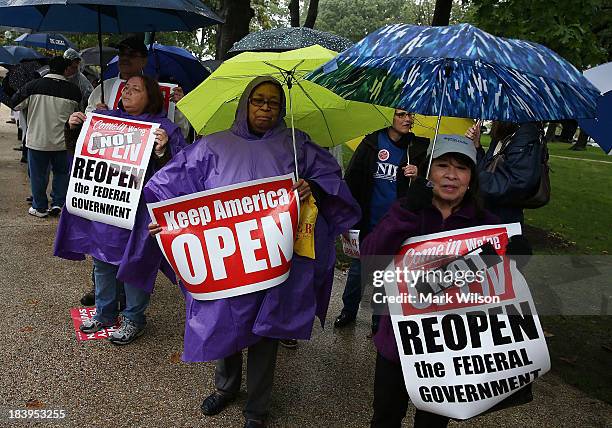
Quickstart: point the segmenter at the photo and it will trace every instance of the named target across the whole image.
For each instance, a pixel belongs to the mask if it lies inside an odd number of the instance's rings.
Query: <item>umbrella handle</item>
[[[101,88],[101,103],[105,105],[104,82],[104,66],[103,62],[102,43],[101,20],[100,6],[98,4],[97,9],[98,31],[99,58],[101,70],[101,80],[100,84]]]
[[[434,150],[436,144],[440,126],[442,113],[442,109],[444,104],[444,100],[446,95],[448,78],[452,70],[450,66],[446,66],[443,78],[443,90],[438,112],[436,127],[429,160],[426,175],[426,179],[429,179]]]
[[[299,179],[298,164],[297,157],[297,153],[295,133],[294,119],[292,102],[292,98],[291,87],[292,89],[291,80],[291,76],[289,76],[288,84],[289,102],[290,114],[291,120],[292,142],[294,157],[295,175],[296,183]]]

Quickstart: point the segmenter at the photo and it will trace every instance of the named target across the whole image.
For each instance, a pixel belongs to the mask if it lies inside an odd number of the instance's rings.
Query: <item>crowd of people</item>
[[[247,350],[247,399],[244,409],[245,427],[263,427],[268,419],[279,340],[293,347],[297,340],[309,340],[316,316],[324,323],[329,303],[336,255],[335,240],[350,228],[360,230],[361,255],[395,255],[403,241],[413,236],[479,225],[523,222],[522,201],[530,197],[539,185],[544,141],[540,123],[494,123],[491,133],[492,143],[486,152],[480,144],[480,123],[476,124],[463,135],[440,135],[432,152],[431,140],[413,135],[414,113],[396,108],[391,126],[366,136],[354,153],[343,178],[337,161],[301,130],[295,130],[295,152],[292,133],[284,123],[286,101],[282,84],[267,75],[255,78],[243,92],[231,129],[200,138],[191,145],[184,140],[190,126],[178,110],[172,121],[166,117],[157,80],[142,73],[147,60],[147,49],[142,40],[132,36],[119,44],[119,76],[103,81],[105,95],[119,79],[125,82],[119,106],[112,110],[101,98],[101,87],[93,88],[79,71],[79,53],[70,50],[49,62],[49,73],[1,100],[15,110],[27,110],[28,124],[25,139],[32,196],[29,214],[39,218],[61,214],[55,242],[54,255],[71,260],[93,259],[93,289],[84,296],[84,303],[96,305],[96,315],[80,327],[87,334],[121,323],[108,339],[115,345],[128,345],[145,332],[147,310],[158,270],[177,281],[153,237],[162,229],[150,220],[145,204],[239,183],[293,173],[297,167],[300,179],[294,185],[302,202],[313,195],[319,211],[314,231],[316,259],[293,255],[290,276],[279,286],[244,295],[213,300],[197,300],[185,291],[186,312],[183,360],[190,362],[216,361],[215,390],[205,397],[200,408],[204,415],[217,415],[236,398],[241,386],[243,350]],[[64,210],[71,161],[81,126],[89,112],[159,124],[134,227],[130,230],[82,218]],[[377,349],[372,427],[399,427],[407,412],[408,397],[389,315],[372,316],[372,338]],[[333,323],[336,328],[343,328],[355,321],[368,276],[358,259],[352,260],[342,298],[344,307]],[[445,427],[449,418],[418,410],[413,424],[418,427]],[[514,249],[521,254],[530,254],[528,241],[518,238]],[[50,205],[46,194],[50,170],[53,175]],[[179,86],[172,95],[176,102],[184,95]]]

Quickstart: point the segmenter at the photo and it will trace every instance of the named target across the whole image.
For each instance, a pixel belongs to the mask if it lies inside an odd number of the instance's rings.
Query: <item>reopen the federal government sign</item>
[[[294,240],[299,218],[297,193],[291,189],[294,182],[292,174],[241,183],[179,197],[148,205],[151,218],[163,228],[157,236],[158,243],[164,255],[188,291],[196,300],[211,300],[247,294],[276,286],[284,282],[289,276]]]
[[[520,224],[475,227],[411,238],[403,244],[400,251],[386,270],[374,274],[374,286],[384,285],[386,302],[389,307],[406,385],[411,401],[420,409],[458,419],[466,419],[484,412],[546,373],[550,368],[549,354],[537,313],[525,279],[512,259],[503,255],[510,236],[520,234]]]
[[[133,226],[149,160],[154,147],[155,131],[160,125],[151,123],[90,113],[83,126],[76,145],[65,206],[71,214],[130,230]]]

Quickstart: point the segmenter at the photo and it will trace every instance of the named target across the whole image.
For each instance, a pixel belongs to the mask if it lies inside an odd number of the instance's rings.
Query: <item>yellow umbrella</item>
[[[440,127],[439,134],[453,134],[464,135],[468,128],[474,124],[474,120],[470,119],[447,117],[442,117]],[[417,114],[415,117],[415,122],[412,131],[415,135],[422,137],[426,137],[433,140],[437,118],[436,116],[425,116]],[[354,151],[363,139],[363,136],[350,140],[345,144],[348,146]]]

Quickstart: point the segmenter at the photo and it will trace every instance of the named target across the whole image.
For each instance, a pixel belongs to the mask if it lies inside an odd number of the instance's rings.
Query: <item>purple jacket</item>
[[[210,301],[195,300],[185,291],[186,313],[183,360],[193,362],[220,359],[236,353],[265,337],[309,340],[316,315],[323,321],[326,314],[331,292],[335,259],[335,238],[358,221],[361,211],[342,178],[339,165],[327,151],[312,143],[307,134],[296,129],[298,168],[300,176],[315,184],[320,196],[317,202],[319,213],[315,227],[315,243],[316,261],[293,254],[290,276],[284,283],[269,289],[240,296]],[[271,78],[257,78],[246,89],[239,103],[234,124],[231,129],[204,137],[177,155],[150,179],[144,190],[147,202],[159,201],[242,182],[292,173],[295,169],[291,132],[281,119],[277,126],[260,137],[250,133],[247,122],[247,99],[254,87]],[[151,275],[163,256],[154,239],[147,238],[146,224],[136,225],[128,247],[130,256],[119,272],[119,279],[149,290],[154,286]],[[139,238],[136,234],[137,229],[143,232]]]
[[[416,212],[409,211],[401,206],[401,200],[397,200],[392,206],[388,212],[361,244],[361,256],[390,255],[396,255],[405,240],[412,237],[463,228],[499,223],[499,219],[487,211],[483,211],[478,216],[475,206],[470,203],[464,205],[445,220],[442,219],[442,215],[435,207],[431,206]],[[379,353],[387,359],[399,364],[400,360],[390,316],[386,315],[381,317],[378,331],[373,339],[375,345]]]
[[[58,226],[54,248],[54,255],[60,257],[71,260],[83,260],[88,255],[114,265],[120,265],[131,231],[126,229],[90,220],[70,214],[67,210],[63,210]],[[168,146],[173,158],[186,144],[179,128],[166,118],[162,112],[158,115],[145,114],[133,116],[121,110],[117,110],[95,112],[105,115],[148,122],[159,123],[161,128],[165,130],[169,137]],[[142,196],[139,203],[136,219],[143,216],[149,217]],[[151,158],[145,177],[145,181],[151,177],[156,169],[155,162]]]

